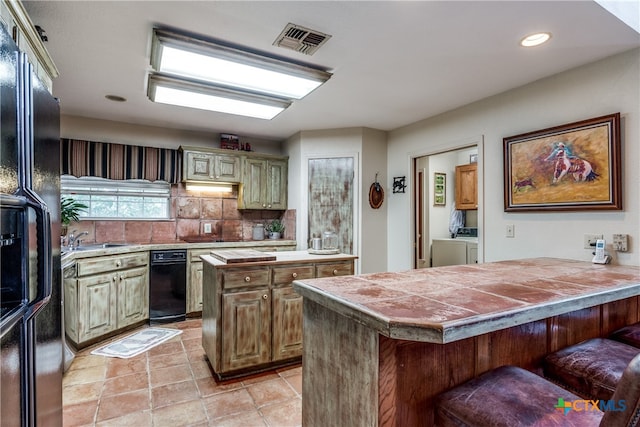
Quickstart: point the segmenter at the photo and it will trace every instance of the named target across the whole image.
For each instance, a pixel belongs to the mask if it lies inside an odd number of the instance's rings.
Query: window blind
[[[152,181],[162,180],[174,184],[180,182],[181,176],[181,157],[178,150],[109,143],[96,142],[62,138],[61,143],[61,173],[78,177],[85,176],[101,177],[114,180],[141,179]]]

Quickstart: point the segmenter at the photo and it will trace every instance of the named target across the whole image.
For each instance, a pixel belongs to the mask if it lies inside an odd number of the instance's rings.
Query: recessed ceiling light
[[[520,45],[524,47],[534,47],[542,44],[548,41],[551,37],[551,33],[541,32],[542,33],[537,33],[529,35],[525,37],[520,41]]]
[[[105,98],[112,101],[119,102],[125,102],[126,100],[126,98],[120,96],[114,95],[106,95]]]

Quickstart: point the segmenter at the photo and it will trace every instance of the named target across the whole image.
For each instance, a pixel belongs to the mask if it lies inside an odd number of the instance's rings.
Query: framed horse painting
[[[504,138],[504,211],[567,211],[590,210],[622,210],[621,169],[620,113],[614,114]]]

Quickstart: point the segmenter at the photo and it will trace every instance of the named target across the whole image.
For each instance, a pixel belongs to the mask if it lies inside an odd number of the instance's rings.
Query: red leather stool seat
[[[543,364],[545,377],[562,384],[585,398],[607,400],[611,399],[624,370],[634,357],[640,354],[640,349],[615,341],[607,339],[596,338],[584,341],[580,343],[560,350],[545,357]]]
[[[436,399],[435,424],[440,427],[461,427],[465,426],[494,427],[554,426],[573,427],[637,427],[640,422],[640,355],[637,355],[626,367],[611,400],[603,408],[604,413],[589,407],[582,398],[528,371],[512,366],[504,366],[493,370],[441,394]]]
[[[622,328],[614,332],[610,337],[611,339],[625,343],[625,344],[640,348],[640,322]]]
[[[584,427],[599,426],[603,414],[599,411],[580,411],[557,409],[560,398],[569,403],[582,398],[529,371],[513,366],[502,366],[441,394],[436,400],[435,425],[442,427],[479,426],[505,427],[544,426]]]

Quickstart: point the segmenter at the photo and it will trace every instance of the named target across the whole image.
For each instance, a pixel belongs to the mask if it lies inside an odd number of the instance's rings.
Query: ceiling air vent
[[[331,36],[320,32],[316,31],[297,25],[289,23],[276,39],[273,45],[310,55],[314,54]]]

